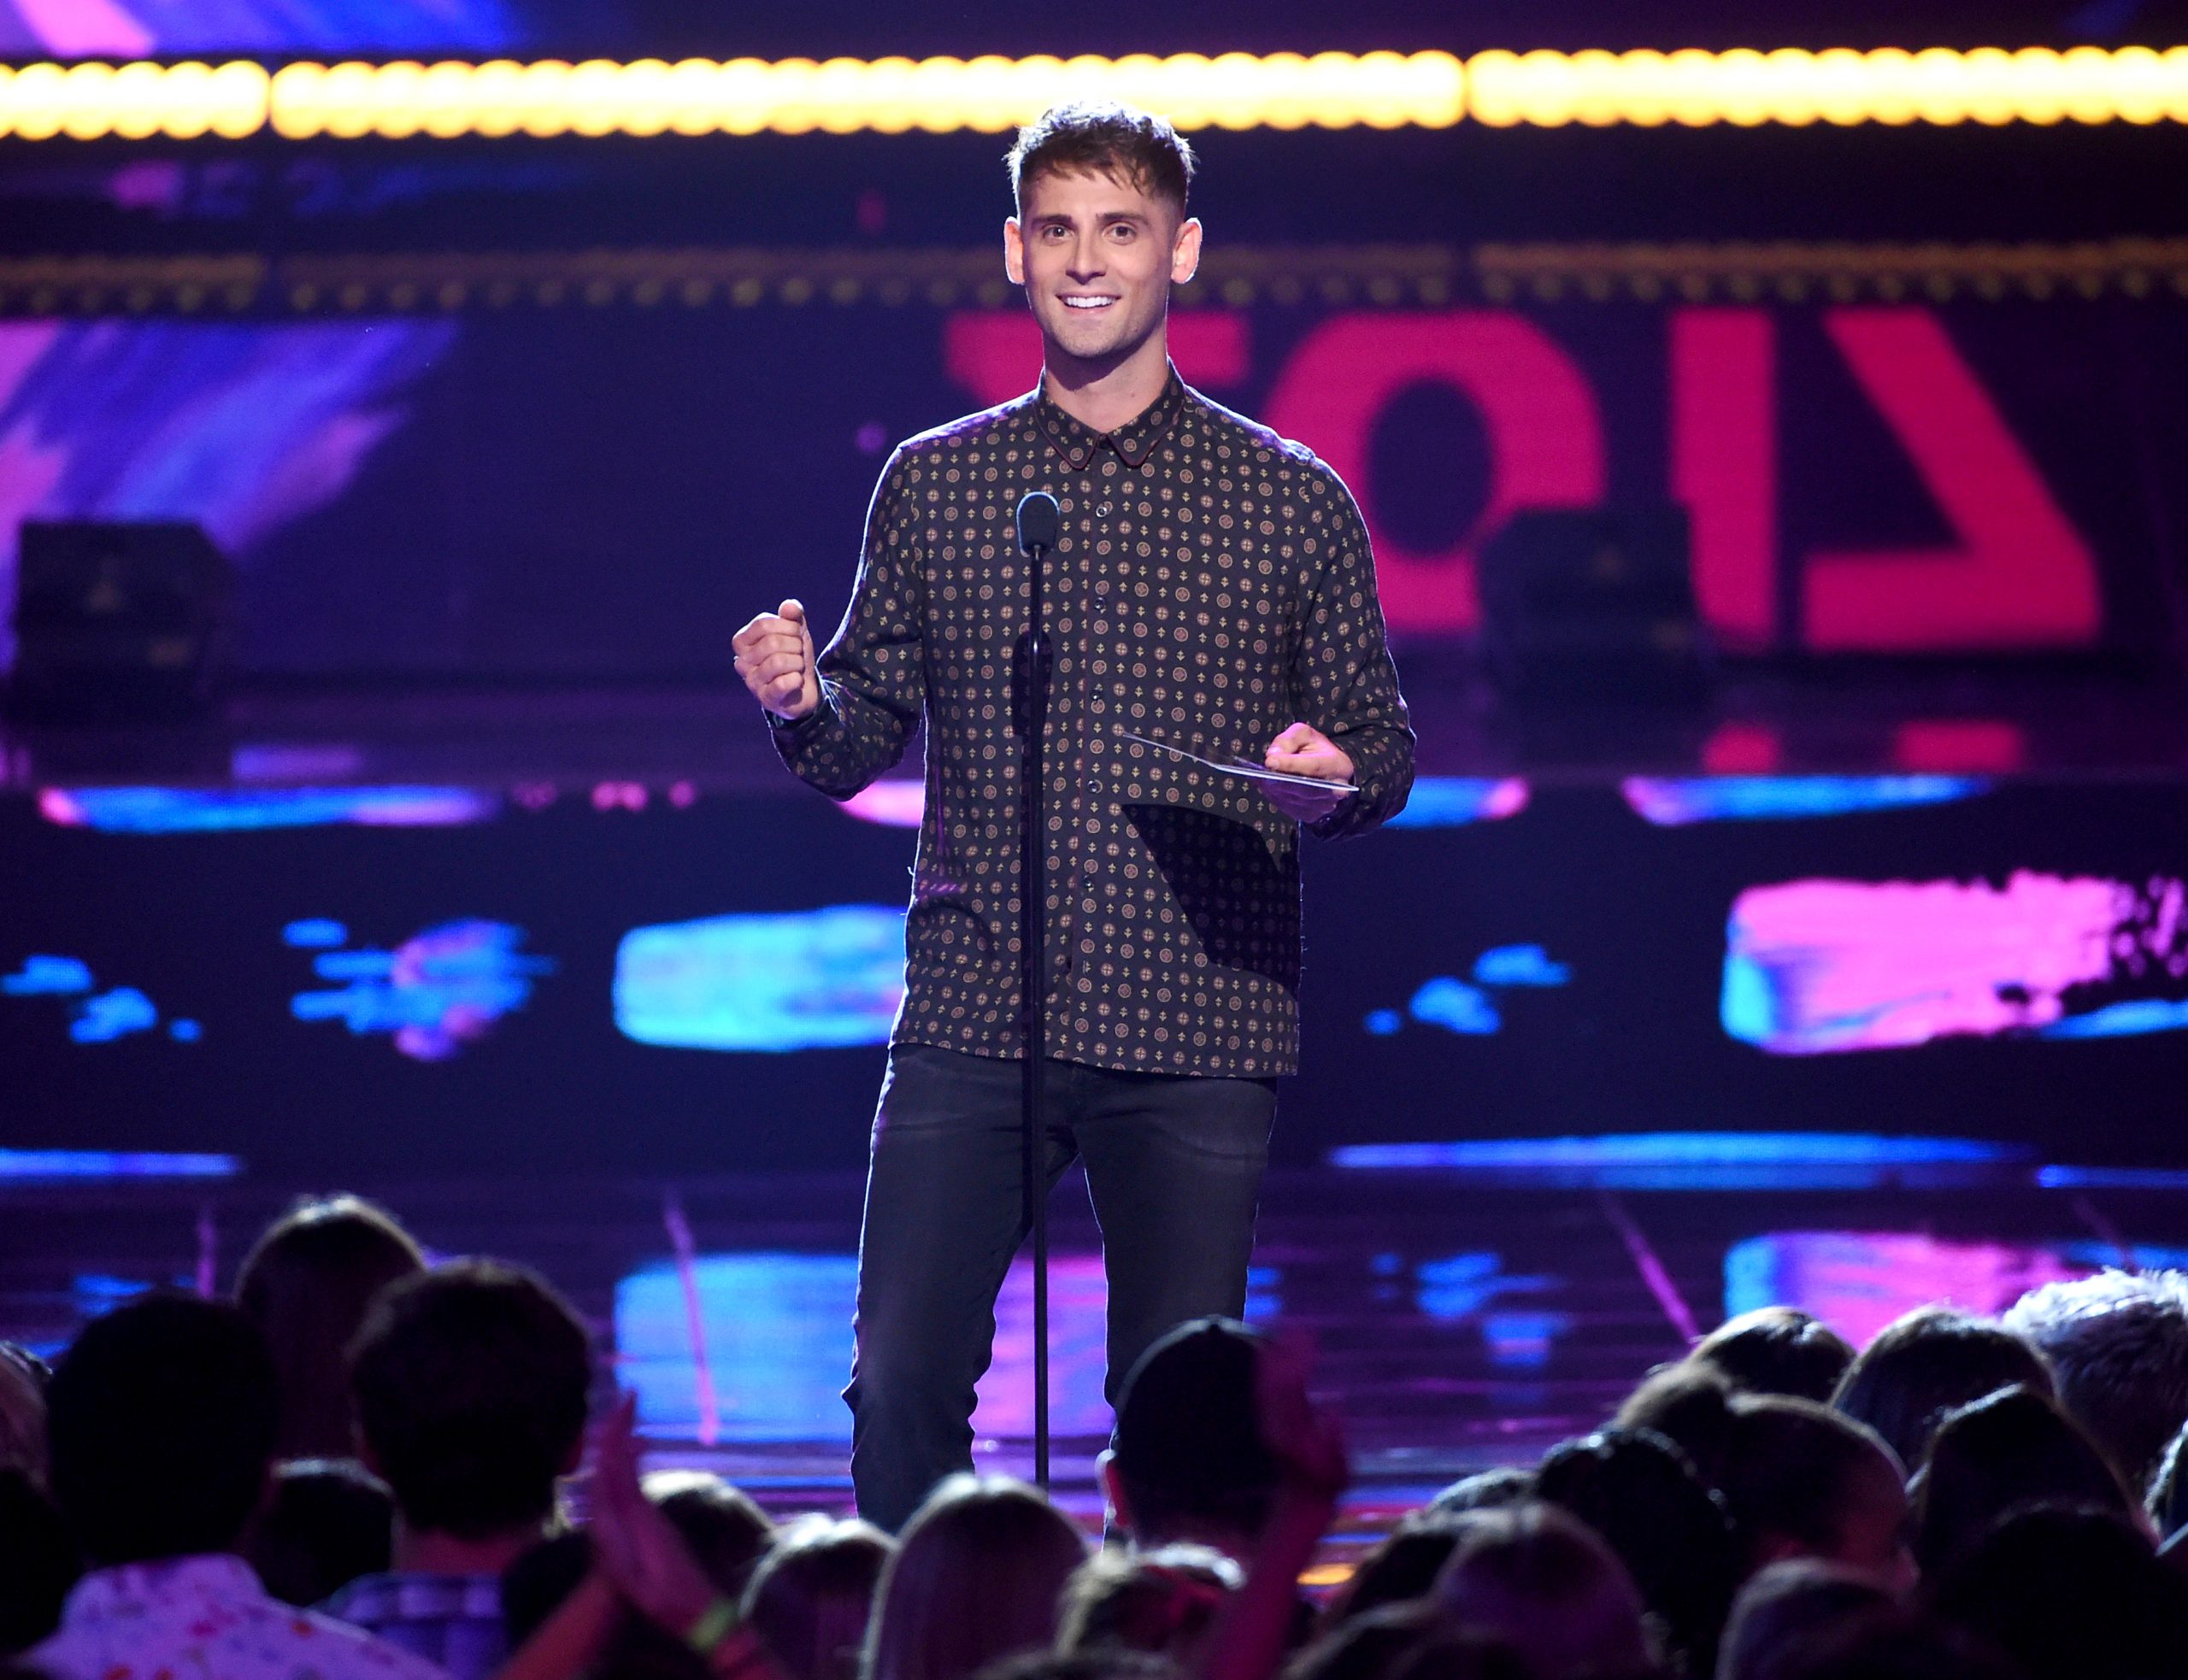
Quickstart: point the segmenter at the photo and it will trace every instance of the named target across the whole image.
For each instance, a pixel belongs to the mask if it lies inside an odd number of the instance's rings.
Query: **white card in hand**
[[[1309,777],[1269,770],[1265,766],[1244,759],[1226,761],[1213,760],[1171,743],[1126,731],[1119,731],[1123,738],[1176,755],[1209,769],[1260,783],[1288,784],[1334,791],[1351,791],[1353,784],[1345,781]]]

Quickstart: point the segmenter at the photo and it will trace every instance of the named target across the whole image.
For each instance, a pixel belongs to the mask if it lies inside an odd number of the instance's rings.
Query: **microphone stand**
[[[1029,613],[1019,698],[1021,754],[1020,801],[1020,1023],[1023,1048],[1023,1194],[1030,1220],[1033,1254],[1032,1296],[1034,1482],[1045,1493],[1050,1486],[1047,1196],[1044,1180],[1045,1132],[1043,1096],[1047,978],[1045,951],[1046,856],[1042,814],[1044,801],[1044,737],[1048,704],[1050,651],[1042,618],[1044,560],[1050,543],[1027,534],[1021,508],[1020,540],[1029,573]]]

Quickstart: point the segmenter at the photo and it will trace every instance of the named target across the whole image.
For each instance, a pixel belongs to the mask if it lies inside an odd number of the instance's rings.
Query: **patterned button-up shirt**
[[[245,1561],[228,1554],[203,1554],[98,1570],[86,1576],[70,1591],[58,1631],[19,1659],[32,1671],[56,1680],[449,1680],[440,1668],[343,1622],[273,1601]]]
[[[897,762],[924,715],[926,802],[907,929],[906,992],[893,1039],[1009,1058],[1020,1054],[1017,918],[1020,745],[1012,721],[1013,652],[1027,625],[1027,573],[1014,526],[1020,496],[1048,490],[1061,504],[1062,534],[1045,566],[1044,620],[1055,653],[1044,752],[1049,1055],[1114,1070],[1266,1078],[1295,1070],[1301,948],[1297,826],[1248,781],[1127,738],[1137,734],[1214,759],[1262,759],[1271,740],[1296,720],[1323,730],[1354,761],[1357,791],[1315,829],[1330,837],[1368,830],[1403,808],[1413,778],[1413,738],[1388,652],[1366,531],[1342,481],[1308,451],[1190,391],[1172,373],[1161,397],[1126,426],[1098,434],[1038,392],[911,439],[895,451],[874,496],[852,602],[820,661],[822,702],[812,714],[772,731],[786,764],[830,796],[847,798]]]
[[[444,1670],[456,1680],[485,1680],[510,1654],[498,1575],[390,1571],[362,1577],[338,1590],[321,1607],[326,1614],[360,1628]]]

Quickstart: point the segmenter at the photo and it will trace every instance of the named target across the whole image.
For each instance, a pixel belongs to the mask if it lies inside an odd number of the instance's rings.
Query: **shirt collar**
[[[103,1620],[115,1615],[139,1613],[152,1605],[229,1605],[264,1601],[265,1590],[250,1565],[242,1558],[228,1554],[208,1554],[131,1563],[96,1570],[85,1576],[68,1595],[63,1623]]]
[[[1129,421],[1109,432],[1099,432],[1068,413],[1050,397],[1044,376],[1037,392],[1034,410],[1037,424],[1056,449],[1074,471],[1089,466],[1100,447],[1109,447],[1128,467],[1139,467],[1165,437],[1184,407],[1186,391],[1173,365],[1160,393],[1148,407]]]

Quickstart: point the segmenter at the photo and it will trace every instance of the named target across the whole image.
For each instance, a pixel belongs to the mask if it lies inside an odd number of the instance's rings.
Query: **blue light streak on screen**
[[[2120,1002],[2085,1013],[2067,1016],[2037,1030],[2035,1036],[2044,1039],[2073,1039],[2132,1036],[2188,1028],[2188,1002],[2162,999],[2138,999]]]
[[[0,995],[16,996],[68,996],[89,993],[95,984],[91,968],[79,959],[48,955],[34,955],[26,957],[18,972],[0,977]]]
[[[294,920],[283,927],[283,943],[292,949],[330,949],[346,943],[349,937],[345,925],[338,921],[321,918]]]
[[[1815,1133],[1663,1132],[1544,1138],[1479,1139],[1344,1146],[1330,1152],[1332,1164],[1350,1169],[1453,1172],[1499,1182],[1557,1186],[1642,1189],[1848,1189],[1894,1182],[1949,1184],[1995,1179],[2003,1172],[2026,1183],[2028,1150],[2019,1145],[1943,1137]]]
[[[1414,1019],[1465,1036],[1486,1036],[1499,1031],[1503,1019],[1487,994],[1475,986],[1450,977],[1438,977],[1425,983],[1409,1002],[1409,1009]]]
[[[1676,826],[1715,820],[1797,819],[1956,802],[1985,793],[1991,784],[1988,778],[1938,775],[1897,775],[1871,777],[1726,777],[1690,778],[1627,778],[1620,784],[1628,805],[1648,822],[1658,826]]]
[[[69,1025],[70,1039],[79,1043],[103,1043],[156,1027],[160,1020],[157,1008],[141,990],[124,987],[86,998],[79,1007]]]
[[[1556,988],[1568,984],[1573,974],[1569,966],[1553,961],[1541,945],[1526,944],[1496,948],[1483,953],[1476,960],[1472,975],[1478,984],[1488,986]]]
[[[43,790],[38,798],[41,814],[55,824],[108,832],[140,834],[226,832],[339,825],[392,827],[458,825],[487,821],[500,814],[500,800],[491,793],[465,788],[424,787],[238,789],[115,787]]]
[[[428,928],[391,951],[372,949],[321,952],[312,961],[317,978],[345,983],[335,990],[300,992],[291,999],[291,1013],[299,1021],[341,1020],[354,1035],[389,1034],[399,1052],[418,1060],[445,1060],[528,1002],[538,978],[555,972],[555,960],[519,950],[526,935],[521,928],[486,919],[468,919]]]
[[[620,942],[614,985],[615,1015],[619,1030],[636,1042],[657,1046],[743,1052],[773,1052],[886,1043],[903,992],[903,910],[896,907],[840,905],[803,913],[730,915],[633,929]]]
[[[99,1151],[64,1149],[0,1148],[0,1179],[22,1180],[236,1177],[244,1164],[238,1156],[217,1154]]]
[[[1421,777],[1415,781],[1405,808],[1389,819],[1385,826],[1420,828],[1459,826],[1513,816],[1526,807],[1530,798],[1529,784],[1521,779],[1438,777]]]

